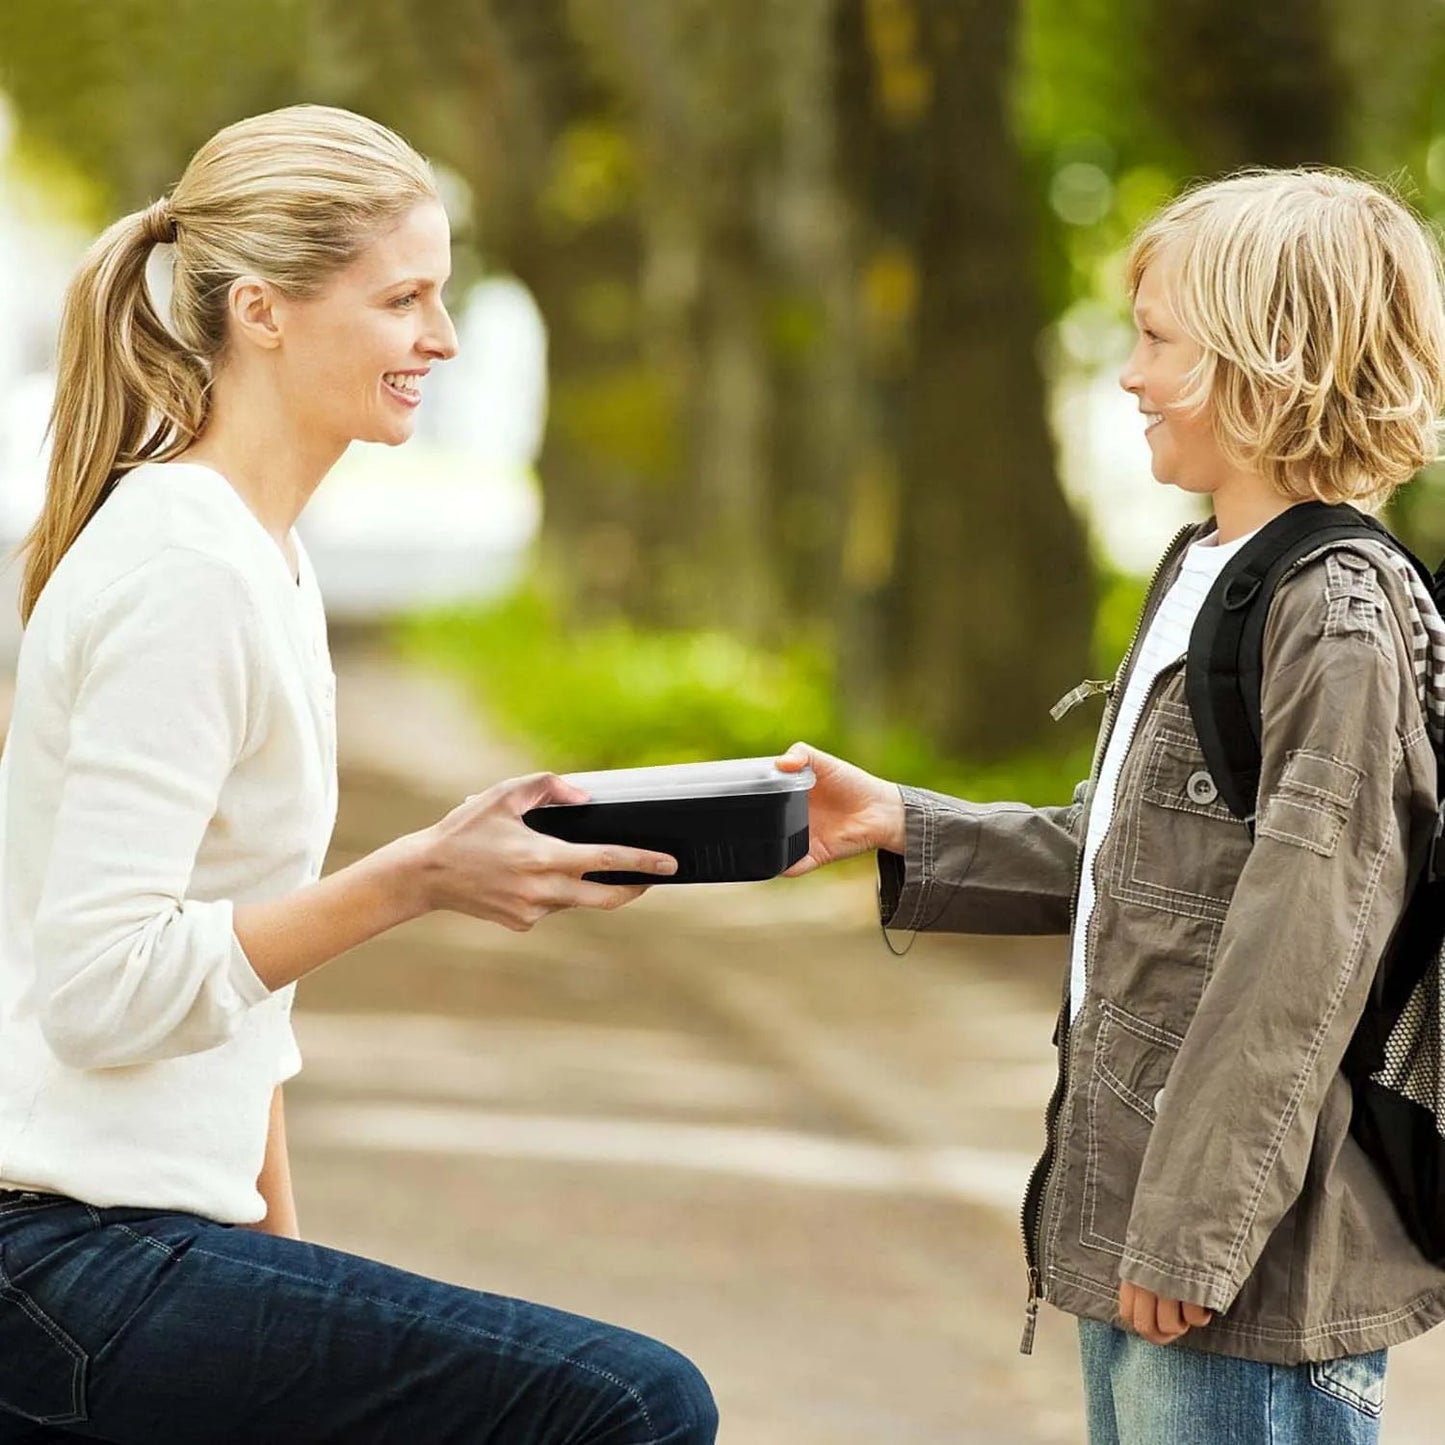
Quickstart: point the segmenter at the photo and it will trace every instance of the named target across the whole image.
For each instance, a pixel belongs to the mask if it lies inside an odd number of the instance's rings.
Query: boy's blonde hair
[[[1218,443],[1232,464],[1267,477],[1286,496],[1376,509],[1418,470],[1437,459],[1437,419],[1445,405],[1445,294],[1440,253],[1433,236],[1405,204],[1376,184],[1330,169],[1253,170],[1189,190],[1143,226],[1130,247],[1125,275],[1132,299],[1149,264],[1159,258],[1169,266],[1169,303],[1181,327],[1204,351],[1180,404],[1211,409]]]
[[[212,377],[226,355],[229,287],[239,276],[255,274],[291,297],[311,297],[417,203],[438,199],[435,179],[426,161],[396,134],[366,117],[324,105],[296,105],[238,121],[217,133],[196,152],[169,196],[114,223],[90,248],[67,292],[60,326],[57,389],[50,422],[53,444],[42,512],[19,548],[25,557],[19,609],[27,623],[44,583],[123,474],[146,461],[174,458],[201,434],[209,414]],[[170,328],[162,321],[146,286],[146,264],[155,246],[174,246]]]

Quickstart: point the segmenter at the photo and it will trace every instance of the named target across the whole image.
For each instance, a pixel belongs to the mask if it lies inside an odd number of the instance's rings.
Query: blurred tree
[[[1087,547],[1054,478],[1033,339],[1037,328],[1025,183],[1014,160],[1005,105],[1014,11],[908,0],[744,0],[724,13],[704,0],[582,0],[453,7],[410,44],[419,70],[399,77],[390,8],[365,0],[339,14],[359,54],[388,54],[387,69],[361,79],[359,97],[455,165],[440,97],[488,89],[503,147],[473,173],[480,234],[533,287],[551,329],[554,410],[544,459],[549,572],[581,616],[613,608],[661,624],[725,625],[765,642],[801,632],[834,650],[849,712],[881,727],[905,717],[948,751],[989,758],[1026,744],[1041,732],[1048,702],[1085,666],[1091,591]]]
[[[1015,118],[1034,176],[1034,194],[1045,238],[1044,295],[1053,317],[1081,299],[1104,295],[1117,304],[1115,262],[1133,227],[1183,183],[1246,166],[1358,162],[1368,128],[1357,123],[1368,102],[1403,76],[1398,66],[1382,73],[1346,37],[1365,26],[1359,8],[1317,0],[1284,0],[1269,6],[1223,0],[1026,0]],[[1386,0],[1393,9],[1422,16],[1436,0]],[[1396,93],[1386,108],[1393,118],[1412,108]],[[1398,147],[1400,125],[1388,145]]]
[[[212,132],[238,117],[290,102],[305,88],[304,63],[312,37],[308,8],[297,0],[251,0],[246,6],[203,0],[109,0],[101,6],[85,0],[11,0],[0,7],[0,85],[13,103],[21,124],[20,143],[65,156],[96,184],[96,224],[109,220],[118,208],[139,206],[169,187],[189,152]]]
[[[1086,666],[1093,598],[1091,568],[1082,528],[1066,504],[1055,478],[1036,343],[1041,317],[1034,289],[1034,248],[1025,176],[1012,142],[1007,101],[1017,10],[1012,4],[846,0],[839,21],[842,171],[860,232],[863,354],[878,401],[877,445],[854,468],[844,553],[846,589],[862,622],[843,630],[855,648],[877,647],[851,669],[856,679],[887,689],[896,715],[907,716],[956,757],[992,757],[1036,741],[1047,722],[1047,706]],[[884,708],[864,698],[858,705],[875,716]]]
[[[1309,163],[1343,163],[1346,78],[1334,51],[1327,0],[1167,0],[1155,0],[1148,17],[1150,102],[1189,153],[1198,173],[1213,176],[1246,165],[1286,166]]]
[[[432,25],[417,27],[383,0],[324,1],[348,32],[350,53],[376,59],[352,90],[350,103],[389,119],[423,150],[457,168],[472,188],[475,230],[488,265],[512,271],[532,289],[548,326],[550,409],[540,466],[546,502],[543,563],[552,587],[578,617],[617,612],[651,623],[674,621],[653,563],[672,538],[681,462],[680,380],[649,360],[643,345],[640,305],[645,261],[638,157],[622,103],[579,36],[569,0],[446,0]],[[407,71],[398,78],[387,36],[400,26],[410,33]],[[456,117],[465,115],[473,143],[460,145]]]
[[[1341,5],[1335,11],[1337,48],[1349,76],[1354,102],[1347,111],[1348,150],[1360,165],[1390,180],[1440,228],[1445,227],[1445,26],[1437,0],[1381,0],[1372,7]],[[1437,464],[1396,494],[1386,514],[1391,525],[1432,567],[1445,558],[1445,464]]]
[[[1041,323],[1088,297],[1112,298],[1117,252],[1132,225],[1182,178],[1250,162],[1404,158],[1432,207],[1445,213],[1441,39],[1435,0],[1382,0],[1378,23],[1333,0],[1170,0],[734,0],[432,0],[425,25],[383,0],[113,0],[15,0],[0,9],[0,81],[16,105],[24,145],[64,156],[98,182],[96,220],[158,194],[199,141],[229,119],[303,97],[353,105],[399,127],[471,189],[469,242],[532,286],[549,324],[553,405],[544,454],[547,569],[578,617],[616,611],[650,625],[724,625],[765,644],[802,634],[833,655],[848,715],[877,729],[906,720],[953,754],[990,758],[1038,737],[1048,701],[1085,667],[1092,591],[1085,536],[1056,485],[1035,343]]]
[[[672,619],[695,625],[726,624],[753,639],[777,634],[783,622],[776,573],[778,551],[770,523],[770,501],[776,480],[768,460],[768,434],[778,419],[769,382],[770,350],[764,305],[770,279],[760,210],[772,177],[779,89],[772,22],[779,9],[765,0],[738,0],[724,12],[706,0],[583,0],[573,8],[592,55],[623,99],[637,168],[639,211],[645,258],[637,301],[643,348],[650,368],[667,379],[678,406],[678,472],[669,480],[671,533],[648,559]]]

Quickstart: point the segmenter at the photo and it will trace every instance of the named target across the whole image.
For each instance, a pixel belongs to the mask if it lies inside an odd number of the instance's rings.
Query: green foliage
[[[1141,0],[1026,0],[1021,9],[1020,37],[1013,89],[1015,123],[1026,145],[1047,150],[1089,136],[1117,151],[1158,143],[1157,120],[1144,82],[1148,61],[1143,49],[1148,6]]]
[[[96,185],[93,221],[98,225],[118,211],[142,204],[173,184],[190,152],[224,123],[294,100],[327,98],[315,91],[303,95],[302,68],[308,49],[311,8],[302,0],[254,0],[245,6],[202,0],[109,0],[101,5],[82,0],[0,4],[0,83],[17,110],[29,145],[61,156]]]
[[[1133,637],[1139,620],[1148,586],[1148,578],[1125,573],[1102,567],[1097,576],[1098,601],[1094,624],[1093,664],[1096,676],[1101,678],[1114,675]]]
[[[556,434],[582,453],[603,464],[628,468],[655,484],[665,484],[677,477],[682,461],[682,444],[677,425],[678,400],[674,384],[655,366],[623,365],[554,383],[548,422]]]
[[[765,320],[770,345],[780,358],[790,362],[802,362],[817,354],[827,340],[827,321],[820,298],[796,290],[775,293],[765,311]]]
[[[553,148],[551,173],[547,178],[542,195],[543,214],[550,222],[569,232],[581,232],[615,215],[634,203],[638,182],[636,157],[631,139],[616,123],[599,118],[575,123],[562,132]]]
[[[536,589],[525,589],[492,608],[439,610],[408,619],[398,629],[404,651],[448,666],[472,683],[495,723],[536,749],[550,767],[572,770],[681,761],[710,756],[750,756],[785,749],[795,736],[823,734],[827,723],[822,662],[805,648],[769,655],[721,632],[647,632],[619,619],[568,630]]]
[[[1152,8],[1142,0],[1024,0],[1012,90],[1013,127],[1035,182],[1041,263],[1039,281],[1047,315],[1056,318],[1078,302],[1100,297],[1115,307],[1119,299],[1101,271],[1122,248],[1138,222],[1174,189],[1189,165],[1167,124],[1152,77],[1146,38]]]
[[[884,776],[970,797],[1042,804],[1065,801],[1090,764],[1099,703],[1088,704],[1060,730],[1056,744],[986,767],[942,756],[920,734],[904,726],[867,736],[838,713],[826,649],[803,644],[768,652],[717,631],[654,632],[617,619],[569,628],[534,586],[492,606],[433,610],[407,618],[397,626],[396,639],[406,656],[453,672],[468,684],[491,724],[532,750],[541,764],[564,772],[781,752],[799,738]],[[1103,577],[1094,649],[1098,676],[1111,676],[1132,635],[1145,588],[1143,580],[1114,573]]]

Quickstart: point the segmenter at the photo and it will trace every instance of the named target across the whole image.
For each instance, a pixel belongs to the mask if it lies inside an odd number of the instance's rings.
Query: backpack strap
[[[1380,522],[1348,505],[1310,501],[1293,506],[1266,524],[1225,566],[1207,596],[1192,631],[1186,663],[1186,697],[1211,775],[1225,804],[1253,831],[1261,765],[1263,638],[1275,589],[1294,563],[1325,546],[1354,539],[1382,540],[1407,557],[1428,583],[1431,574]]]

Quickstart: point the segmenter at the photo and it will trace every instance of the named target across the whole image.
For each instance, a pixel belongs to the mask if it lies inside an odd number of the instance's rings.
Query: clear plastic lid
[[[786,793],[812,789],[816,778],[810,765],[792,773],[777,769],[773,756],[765,757],[564,774],[565,781],[588,792],[592,803],[628,801],[657,801],[755,794]]]

